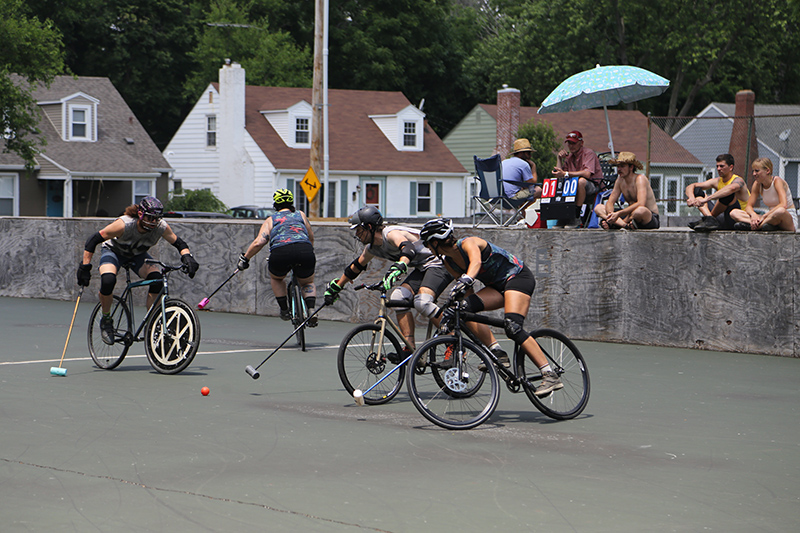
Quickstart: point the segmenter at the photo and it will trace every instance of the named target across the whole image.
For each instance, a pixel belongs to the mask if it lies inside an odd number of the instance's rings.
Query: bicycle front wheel
[[[478,346],[468,339],[461,339],[461,351],[450,347],[457,347],[459,340],[456,336],[447,335],[434,338],[426,342],[416,351],[409,364],[411,368],[422,368],[429,367],[430,371],[420,372],[409,372],[407,376],[408,391],[414,405],[425,418],[437,425],[449,430],[471,429],[486,421],[494,412],[499,401],[499,379],[495,368],[489,359]],[[452,358],[434,361],[428,360],[431,354],[442,354],[447,352],[449,347]],[[477,368],[483,363],[487,369],[483,372]]]
[[[124,359],[133,340],[132,329],[132,321],[130,311],[124,301],[119,296],[114,296],[111,309],[111,316],[114,326],[114,342],[111,346],[102,340],[100,324],[102,316],[102,310],[100,302],[95,307],[90,318],[87,335],[89,352],[94,362],[99,368],[110,370],[116,368]]]
[[[380,325],[375,324],[365,324],[356,327],[347,334],[340,345],[337,357],[338,372],[343,386],[352,395],[355,389],[360,389],[364,394],[365,404],[374,405],[386,403],[395,397],[401,388],[405,371],[405,365],[397,369],[397,364],[390,361],[389,354],[401,354],[401,344],[391,332],[385,331],[381,341]],[[366,392],[369,388],[389,373],[393,373],[370,391]]]
[[[194,359],[200,344],[200,327],[198,319],[191,306],[179,299],[170,299],[165,302],[163,316],[159,301],[155,303],[155,308],[145,328],[145,350],[151,366],[158,372],[164,374],[175,374],[184,370]]]
[[[547,358],[553,370],[559,375],[563,388],[554,391],[547,396],[539,397],[535,395],[535,390],[542,378],[541,372],[534,362],[522,352],[518,353],[516,362],[517,374],[530,401],[545,415],[558,420],[572,419],[579,415],[587,405],[590,392],[590,380],[584,359],[574,343],[561,333],[550,329],[539,329],[530,334],[536,340]]]
[[[291,284],[291,291],[292,321],[293,326],[296,328],[302,324],[307,319],[307,312],[301,289],[298,283],[293,280]],[[302,351],[306,352],[305,326],[297,330],[295,335],[297,342]]]

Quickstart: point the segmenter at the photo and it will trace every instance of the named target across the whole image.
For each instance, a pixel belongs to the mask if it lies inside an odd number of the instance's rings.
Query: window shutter
[[[295,180],[290,178],[286,180],[286,188],[290,191],[295,195],[296,199],[295,201],[297,201],[297,197],[298,195],[294,184]]]
[[[436,212],[437,216],[443,216],[443,183],[438,181],[437,181],[435,185],[436,195],[435,206],[436,204]]]
[[[417,181],[410,181],[410,199],[409,214],[413,216],[417,214]]]
[[[348,199],[349,189],[347,180],[340,180],[340,217],[348,217]]]

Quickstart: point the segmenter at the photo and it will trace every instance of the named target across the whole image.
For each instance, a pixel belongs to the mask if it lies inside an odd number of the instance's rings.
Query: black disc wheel
[[[196,354],[200,344],[200,324],[192,307],[180,299],[170,299],[165,302],[163,313],[159,301],[154,304],[156,308],[145,327],[145,351],[152,367],[158,372],[164,374],[175,374],[180,372],[190,365]]]

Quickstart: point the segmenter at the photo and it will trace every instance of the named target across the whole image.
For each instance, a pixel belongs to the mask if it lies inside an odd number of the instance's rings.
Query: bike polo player
[[[412,306],[423,316],[435,321],[440,309],[434,301],[452,280],[439,259],[425,247],[420,240],[418,231],[408,227],[396,225],[386,226],[379,210],[371,205],[360,209],[350,217],[349,221],[357,239],[366,246],[360,256],[345,268],[343,276],[328,283],[325,293],[326,304],[333,304],[346,284],[356,279],[374,257],[380,257],[394,262],[383,276],[384,288],[388,291],[409,269],[413,269],[389,295],[389,302],[406,302],[407,307],[396,307],[397,323],[410,346],[415,347],[414,331],[415,327]],[[410,354],[403,349],[400,360]]]
[[[120,266],[132,262],[134,271],[143,279],[151,280],[164,278],[157,265],[146,264],[145,260],[152,257],[146,252],[162,238],[179,250],[184,267],[190,278],[194,277],[199,265],[193,257],[187,244],[175,234],[163,218],[163,205],[156,197],[145,197],[140,203],[128,206],[122,216],[88,238],[86,242],[82,261],[77,270],[77,284],[84,287],[89,285],[91,278],[91,262],[97,245],[102,243],[99,270],[101,278],[99,297],[102,306],[101,333],[103,342],[110,345],[114,344],[114,331],[110,311],[117,274]],[[162,282],[150,283],[146,303],[149,309],[162,289]]]
[[[518,257],[481,238],[473,236],[456,239],[451,219],[436,218],[425,223],[420,233],[425,245],[442,259],[449,273],[458,279],[450,295],[465,296],[466,311],[476,313],[504,308],[504,327],[507,337],[519,345],[526,354],[542,371],[543,379],[535,391],[536,397],[548,396],[552,391],[563,388],[562,383],[534,338],[525,331],[524,322],[535,286],[534,276]],[[476,292],[472,289],[476,279],[485,285]]]

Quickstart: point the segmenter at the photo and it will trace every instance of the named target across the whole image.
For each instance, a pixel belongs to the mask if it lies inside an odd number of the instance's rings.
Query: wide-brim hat
[[[527,152],[535,152],[536,150],[531,147],[530,141],[526,138],[522,138],[514,141],[513,149],[512,153]]]
[[[635,154],[631,152],[620,152],[617,158],[609,160],[609,165],[616,166],[620,164],[628,164],[633,165],[636,169],[641,170],[644,168],[642,162],[637,159]]]

